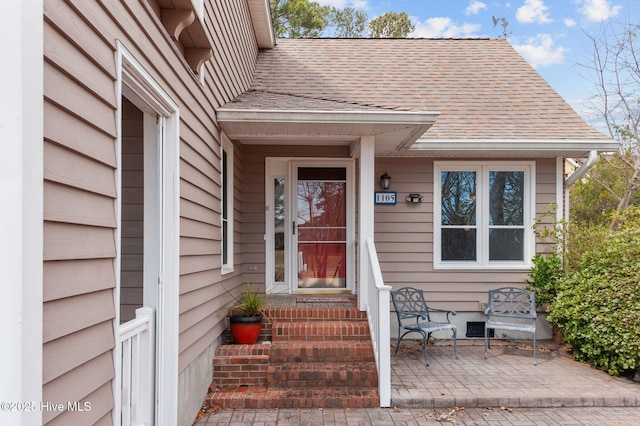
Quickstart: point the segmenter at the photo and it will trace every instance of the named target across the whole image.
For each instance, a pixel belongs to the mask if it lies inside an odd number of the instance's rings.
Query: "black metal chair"
[[[423,348],[425,363],[429,367],[427,355],[427,347],[430,337],[433,332],[445,330],[451,330],[453,337],[455,358],[458,359],[456,337],[457,339],[457,329],[455,325],[450,322],[449,315],[456,315],[456,311],[429,308],[424,298],[423,291],[415,288],[405,287],[391,292],[391,296],[398,321],[398,341],[394,356],[398,353],[401,341],[408,333],[420,333],[423,338]],[[431,313],[438,312],[446,313],[446,322],[439,322],[431,320]]]

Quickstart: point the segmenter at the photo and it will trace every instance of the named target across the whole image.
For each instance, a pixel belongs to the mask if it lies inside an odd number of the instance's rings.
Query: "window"
[[[234,185],[233,176],[234,178],[233,166],[234,162],[233,153],[233,145],[227,138],[223,138],[223,143],[221,157],[221,229],[222,234],[221,243],[222,273],[228,273],[233,271],[233,205],[234,197],[233,195]]]
[[[434,219],[434,267],[477,268],[493,268],[528,267],[534,251],[534,237],[531,225],[535,200],[533,192],[534,184],[534,162],[513,162],[508,164],[492,163],[479,164],[473,163],[435,162]]]

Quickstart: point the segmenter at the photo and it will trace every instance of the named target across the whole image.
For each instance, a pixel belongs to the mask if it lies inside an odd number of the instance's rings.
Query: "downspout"
[[[598,154],[597,150],[591,150],[587,159],[586,162],[582,165],[564,181],[567,189],[580,178],[594,165],[596,160],[597,160]]]

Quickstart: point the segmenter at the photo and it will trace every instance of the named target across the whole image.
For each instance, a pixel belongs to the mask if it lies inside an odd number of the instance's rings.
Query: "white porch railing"
[[[121,426],[133,426],[152,425],[154,420],[155,403],[154,405],[155,393],[154,385],[155,379],[155,309],[143,307],[136,310],[136,318],[120,326],[118,340],[121,356]]]
[[[390,399],[391,393],[390,337],[390,296],[391,286],[384,285],[377,254],[373,238],[366,238],[366,245],[368,267],[364,270],[368,271],[367,280],[372,280],[374,285],[373,290],[370,285],[367,294],[366,308],[371,335],[379,381],[380,407],[389,407],[391,403]],[[370,284],[365,281],[365,286]]]

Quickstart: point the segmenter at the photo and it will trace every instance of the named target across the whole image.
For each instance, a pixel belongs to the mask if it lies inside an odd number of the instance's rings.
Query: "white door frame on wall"
[[[293,277],[297,275],[296,259],[291,249],[294,242],[292,235],[292,218],[295,213],[296,205],[288,201],[295,198],[295,171],[298,166],[316,167],[327,166],[336,166],[345,167],[347,171],[347,193],[353,195],[347,198],[347,290],[354,292],[356,288],[355,257],[356,248],[355,233],[355,186],[354,163],[353,159],[337,158],[265,158],[265,165],[265,261],[265,280],[267,293],[292,293],[296,288]],[[287,218],[284,222],[286,267],[285,273],[288,278],[284,282],[274,283],[275,268],[274,263],[274,181],[277,177],[286,179],[285,190],[285,209]]]
[[[145,176],[145,187],[150,186],[157,198],[154,203],[159,207],[157,219],[145,225],[145,233],[151,231],[156,237],[151,241],[157,249],[157,254],[150,264],[159,273],[156,288],[148,292],[146,287],[144,305],[156,308],[156,391],[155,424],[176,424],[178,401],[178,361],[179,235],[179,108],[119,40],[117,44],[116,64],[118,72],[116,91],[118,106],[117,120],[118,136],[118,158],[120,158],[121,136],[121,99],[124,94],[145,113],[145,147],[153,147],[153,160],[157,166],[155,176]],[[114,398],[116,406],[114,413],[114,423],[119,424],[121,394],[118,375],[120,359],[119,346],[116,344],[115,355],[116,379],[114,383]],[[116,271],[119,271],[120,254],[120,217],[118,212],[118,225],[116,235],[118,255],[116,259]],[[119,305],[119,274],[115,274],[118,281],[115,293],[116,309]],[[117,308],[114,328],[116,336],[120,320]],[[157,123],[148,122],[151,115],[157,116]],[[116,212],[120,211],[120,197],[117,197]],[[117,177],[118,192],[120,190],[120,181]],[[154,232],[146,226],[156,228]],[[158,130],[149,132],[153,128]]]

